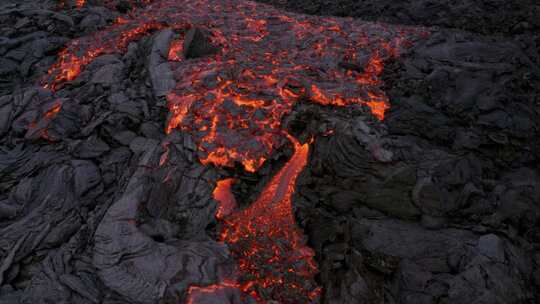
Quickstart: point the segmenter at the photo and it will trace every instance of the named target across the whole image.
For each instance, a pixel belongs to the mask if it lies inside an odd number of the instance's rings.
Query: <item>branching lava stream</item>
[[[123,52],[131,42],[152,31],[168,28],[175,30],[176,35],[166,56],[177,84],[167,95],[169,116],[165,129],[167,133],[177,129],[191,134],[196,143],[201,163],[232,167],[238,162],[248,172],[256,172],[270,155],[289,140],[294,146],[294,155],[265,187],[256,201],[243,210],[232,211],[236,204],[230,190],[234,180],[220,180],[214,194],[216,200],[221,202],[216,215],[222,225],[220,240],[228,244],[238,265],[238,278],[210,286],[192,286],[188,291],[187,303],[196,303],[196,298],[224,287],[235,286],[261,303],[272,299],[284,303],[309,303],[316,300],[321,290],[315,283],[314,276],[317,272],[312,250],[307,246],[301,230],[296,224],[291,202],[297,178],[307,163],[310,146],[300,143],[281,128],[282,121],[300,101],[316,103],[325,106],[360,106],[382,121],[389,106],[380,78],[385,60],[399,56],[401,50],[421,33],[417,29],[364,22],[352,19],[301,15],[282,11],[270,6],[242,0],[155,0],[145,8],[136,10],[101,32],[72,41],[59,55],[59,61],[51,67],[44,87],[58,91],[78,76],[97,56]],[[218,50],[215,54],[188,59],[182,56],[184,34],[191,28],[200,28],[210,33],[210,40]]]

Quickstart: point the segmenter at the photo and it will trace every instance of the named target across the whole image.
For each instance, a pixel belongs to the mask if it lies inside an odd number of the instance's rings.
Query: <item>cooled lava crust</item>
[[[237,263],[237,274],[212,286],[193,286],[188,290],[187,303],[197,303],[197,298],[223,288],[238,288],[261,304],[274,299],[282,303],[307,303],[316,301],[322,290],[315,281],[317,267],[313,259],[314,252],[308,246],[301,230],[295,223],[292,201],[296,179],[308,161],[309,143],[302,144],[282,128],[282,121],[298,102],[310,102],[325,106],[364,107],[366,114],[382,120],[391,103],[382,88],[381,76],[385,61],[398,56],[417,39],[428,33],[421,29],[363,22],[350,18],[316,17],[285,12],[263,4],[240,0],[157,1],[118,20],[107,29],[73,41],[60,53],[58,62],[51,67],[43,86],[55,92],[76,78],[97,56],[125,51],[130,42],[154,31],[169,28],[176,32],[167,55],[176,84],[165,94],[170,114],[164,127],[167,133],[175,129],[190,133],[196,141],[200,163],[225,167],[241,164],[246,171],[255,173],[273,152],[289,141],[294,145],[294,155],[265,187],[256,201],[243,210],[234,211],[234,196],[229,192],[233,179],[219,181],[214,198],[221,203],[217,216],[222,223],[219,241],[227,243]],[[194,31],[207,33],[210,45],[216,50],[200,56],[187,56],[185,38],[191,29],[190,39],[199,39]],[[59,102],[45,115],[51,119],[63,105]],[[48,137],[45,130],[41,136]]]

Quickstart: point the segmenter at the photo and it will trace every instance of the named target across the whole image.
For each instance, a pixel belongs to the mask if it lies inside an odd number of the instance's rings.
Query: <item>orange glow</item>
[[[128,29],[120,33],[116,40],[106,42],[101,45],[91,45],[82,55],[78,55],[78,51],[82,46],[80,40],[75,40],[65,49],[58,54],[59,60],[47,71],[52,80],[45,84],[44,87],[55,91],[59,86],[66,82],[74,80],[82,71],[84,67],[90,63],[96,58],[101,55],[109,53],[113,53],[125,50],[128,44],[132,41],[147,33],[148,31],[158,29],[164,27],[160,24],[155,22],[151,22]],[[127,20],[119,18],[117,25],[120,25]]]
[[[372,112],[379,120],[383,120],[386,110],[390,107],[386,104],[388,103],[382,102],[371,101],[366,104],[370,107],[370,108]]]
[[[129,20],[124,18],[121,16],[117,17],[117,18],[115,22],[120,25],[129,23]]]
[[[166,97],[169,105],[169,110],[172,114],[171,119],[168,124],[166,129],[166,133],[169,133],[181,123],[184,118],[188,113],[189,109],[194,101],[196,100],[196,95],[191,95],[179,96],[173,93],[169,93]]]
[[[233,178],[229,178],[222,180],[218,181],[215,190],[214,188],[213,196],[216,201],[218,201],[218,206],[216,214],[216,219],[222,219],[226,216],[229,215],[236,206],[236,201],[231,191],[231,188],[235,181]]]
[[[44,113],[44,117],[51,119],[55,117],[59,112],[61,108],[61,104],[60,102],[56,102],[58,103],[54,104],[52,108],[46,112]]]
[[[356,104],[367,106],[377,118],[382,119],[389,106],[388,98],[379,88],[382,84],[380,77],[386,59],[397,56],[407,32],[403,30],[392,32],[387,27],[363,24],[359,22],[336,18],[322,18],[285,13],[267,6],[233,0],[220,1],[214,0],[183,1],[161,0],[149,5],[147,9],[132,12],[128,17],[119,18],[110,28],[87,39],[74,40],[60,55],[60,60],[48,71],[52,81],[45,86],[55,90],[63,83],[75,79],[89,63],[102,54],[122,52],[130,42],[151,31],[168,26],[183,33],[195,24],[206,24],[213,42],[219,45],[220,52],[212,56],[186,61],[182,57],[183,39],[173,40],[167,56],[173,66],[178,84],[167,96],[170,115],[166,128],[167,134],[176,128],[191,132],[199,151],[199,158],[203,164],[231,167],[240,162],[247,171],[255,172],[285,140],[281,128],[281,122],[299,100],[306,99],[324,106],[345,106]],[[360,71],[320,65],[326,59],[356,61],[360,52],[368,59]],[[366,35],[370,27],[387,34],[387,40]],[[279,30],[273,29],[277,21]],[[287,41],[296,41],[293,46]]]
[[[69,52],[68,49],[65,49],[58,54],[59,61],[55,64],[49,70],[48,75],[54,75],[54,80],[52,84],[47,84],[45,87],[55,90],[59,84],[69,81],[73,80],[81,73],[82,67],[90,63],[98,56],[103,52],[104,48],[97,48],[87,52],[87,53],[80,57],[77,56]]]
[[[171,61],[180,61],[184,58],[182,58],[183,48],[183,40],[175,40],[171,42],[171,43],[168,55],[168,60]]]
[[[292,142],[295,150],[293,156],[263,189],[258,199],[247,208],[234,213],[227,217],[216,216],[222,220],[223,226],[220,239],[228,244],[238,264],[239,272],[239,288],[244,292],[251,295],[261,303],[263,303],[258,292],[259,288],[273,290],[271,298],[282,303],[306,303],[319,295],[320,290],[314,282],[314,276],[317,272],[317,267],[313,259],[314,253],[307,245],[301,229],[296,225],[292,205],[292,198],[295,191],[296,180],[306,165],[309,153],[309,145],[300,143],[291,136],[287,136]],[[235,199],[230,191],[230,178],[219,182],[214,193],[223,202]]]
[[[76,7],[79,9],[83,7],[85,5],[86,1],[87,0],[76,0],[75,3]],[[57,4],[58,9],[64,9],[66,5],[66,0],[59,0],[58,5]]]
[[[368,92],[369,98],[370,96],[370,100],[367,104],[370,108],[372,113],[380,120],[383,120],[386,111],[389,107],[386,96],[380,96],[373,92]]]
[[[230,190],[233,179],[218,181],[213,197],[219,202],[216,216],[221,222],[220,240],[229,245],[239,270],[237,283],[224,282],[204,287],[191,286],[188,292],[187,303],[195,304],[199,296],[236,286],[262,303],[270,298],[283,303],[307,303],[321,293],[314,280],[317,269],[313,259],[314,252],[307,246],[300,228],[296,225],[292,205],[296,180],[307,162],[309,151],[308,144],[301,144],[284,130],[281,124],[299,102],[309,102],[328,107],[363,106],[381,121],[391,104],[382,88],[381,76],[386,60],[397,57],[409,41],[426,33],[415,29],[371,23],[351,19],[302,15],[282,11],[256,2],[239,0],[158,0],[142,9],[135,9],[105,30],[73,41],[60,53],[58,62],[51,67],[45,87],[56,90],[64,83],[75,79],[87,65],[101,55],[122,53],[130,43],[154,30],[170,28],[180,35],[195,26],[203,28],[210,33],[210,39],[218,50],[216,54],[186,60],[182,58],[183,37],[172,41],[167,56],[176,84],[166,96],[169,113],[165,128],[167,134],[177,130],[191,134],[197,148],[198,158],[202,164],[229,167],[240,165],[248,172],[256,172],[274,152],[290,141],[294,148],[294,155],[264,188],[257,200],[244,210],[233,211],[236,202]],[[159,161],[161,166],[166,165],[169,155],[168,146]],[[324,136],[334,132],[330,130]]]
[[[39,131],[39,137],[44,138],[42,139],[50,140],[48,131],[46,127],[51,120],[55,118],[60,111],[62,106],[62,100],[56,100],[53,104],[51,108],[43,113],[43,116],[40,121],[35,121],[31,122],[28,126],[28,132],[31,133],[36,131],[34,130],[40,126],[41,128]]]
[[[236,283],[231,281],[225,281],[220,283],[207,286],[195,286],[193,285],[188,288],[187,293],[185,304],[197,304],[200,297],[204,297],[205,294],[212,294],[225,289],[232,288],[236,288],[238,287]]]

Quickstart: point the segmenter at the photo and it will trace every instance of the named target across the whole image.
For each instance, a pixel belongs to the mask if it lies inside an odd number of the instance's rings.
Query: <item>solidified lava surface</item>
[[[2,0],[0,12],[0,303],[206,304],[303,303],[347,304],[368,303],[432,304],[493,303],[540,304],[540,68],[538,6],[534,1],[468,0],[414,1],[368,0],[260,0],[300,12],[354,17],[410,25],[439,25],[428,30],[341,18],[299,15],[249,1],[125,0]]]
[[[284,135],[280,128],[281,119],[290,112],[297,101],[304,99],[323,105],[345,106],[354,104],[367,105],[379,119],[383,119],[385,110],[389,107],[388,98],[380,88],[381,82],[379,78],[385,60],[398,55],[400,51],[419,30],[366,23],[352,19],[324,18],[286,13],[265,5],[244,1],[157,1],[143,10],[133,12],[129,18],[121,18],[110,28],[96,34],[73,41],[60,55],[60,61],[49,70],[50,78],[45,86],[54,89],[73,79],[96,57],[108,53],[122,52],[131,41],[152,30],[168,27],[182,33],[193,27],[201,27],[210,31],[212,41],[220,49],[216,55],[184,61],[172,52],[169,57],[178,61],[171,66],[177,83],[167,96],[171,113],[166,130],[181,128],[194,134],[200,153],[200,161],[229,167],[238,161],[248,171],[254,172],[283,141]]]
[[[286,13],[268,6],[247,1],[156,1],[142,10],[135,10],[127,17],[120,18],[108,29],[73,41],[59,54],[59,60],[49,71],[44,87],[56,91],[75,78],[99,55],[124,52],[130,43],[154,30],[170,28],[177,32],[167,55],[176,84],[166,94],[169,117],[165,128],[167,133],[179,129],[192,135],[196,143],[200,163],[232,168],[237,162],[248,172],[256,172],[273,152],[289,140],[294,145],[294,155],[264,188],[258,199],[245,209],[233,212],[234,198],[229,190],[233,180],[220,180],[214,194],[221,203],[216,217],[223,222],[219,239],[228,245],[238,265],[236,277],[220,284],[235,286],[261,303],[271,299],[284,303],[308,303],[317,299],[321,291],[314,278],[318,270],[313,258],[314,252],[308,246],[301,230],[295,222],[292,201],[296,180],[308,161],[309,143],[301,144],[280,125],[298,102],[309,102],[325,106],[359,106],[381,121],[391,104],[381,87],[380,77],[386,60],[399,56],[401,51],[424,32],[407,28],[361,22],[353,19],[324,18]],[[187,59],[184,53],[186,33],[190,30],[204,31],[216,52]],[[194,302],[198,294],[220,289],[219,285],[192,287],[188,293],[188,303]],[[53,116],[57,107],[46,113]]]

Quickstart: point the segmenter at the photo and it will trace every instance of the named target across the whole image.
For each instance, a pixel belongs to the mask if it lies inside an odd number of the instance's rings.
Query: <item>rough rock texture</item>
[[[205,236],[204,230],[214,219],[215,204],[211,197],[216,177],[215,171],[194,161],[194,147],[189,137],[175,133],[166,138],[163,129],[164,107],[160,98],[168,89],[166,59],[172,32],[165,30],[131,45],[124,56],[106,55],[91,63],[71,88],[54,97],[49,90],[34,86],[52,63],[60,46],[76,34],[82,34],[89,28],[98,29],[119,14],[105,7],[90,6],[80,10],[57,10],[53,3],[43,3],[43,12],[33,3],[6,4],[1,10],[2,24],[6,26],[14,19],[21,25],[11,29],[3,27],[2,65],[5,70],[0,105],[1,146],[0,157],[0,286],[0,303],[112,303],[125,302],[152,303],[167,298],[174,302],[180,302],[189,286],[210,284],[227,272],[228,252],[226,247]],[[168,156],[166,165],[160,166],[160,160],[165,150]],[[60,23],[63,30],[56,30],[53,24]],[[19,68],[26,65],[33,68],[23,71]],[[48,31],[39,32],[39,28],[48,26]],[[167,180],[163,183],[148,182],[154,180]],[[105,19],[93,17],[101,14]]]
[[[100,6],[89,7],[82,10],[70,9],[70,5],[65,5],[63,10],[59,10],[62,2],[52,1],[17,1],[7,0],[0,3],[0,23],[2,27],[0,31],[0,95],[5,95],[12,91],[25,87],[30,83],[35,82],[36,77],[41,77],[54,62],[57,54],[66,42],[75,37],[89,33],[101,28],[111,22],[119,15],[116,11]]]
[[[311,164],[300,189],[299,215],[320,253],[322,277],[332,283],[325,284],[327,303],[538,303],[538,235],[540,187],[539,160],[540,103],[538,57],[530,57],[513,38],[494,38],[453,30],[441,30],[385,68],[386,83],[392,106],[382,125],[369,124],[362,120],[348,118],[337,121],[325,114],[318,123],[334,125],[336,130],[333,136],[316,141]]]
[[[260,1],[304,13],[320,15],[348,16],[399,24],[420,24],[428,26],[438,26],[446,28],[453,28],[462,29],[478,33],[487,34],[499,33],[504,34],[520,34],[524,32],[532,33],[537,32],[540,27],[540,22],[537,17],[540,11],[540,7],[535,0],[484,0],[476,1],[460,0],[456,1],[446,0],[432,1],[426,0],[392,1],[364,0],[355,1],[345,0],[328,1],[324,0],[309,0],[305,1],[291,0],[260,0]]]
[[[307,13],[341,15],[406,24],[436,25],[440,27],[396,60],[385,64],[384,78],[392,106],[382,122],[355,107],[334,109],[301,102],[283,124],[301,141],[313,140],[309,162],[299,179],[294,201],[298,222],[304,229],[319,265],[318,283],[324,288],[320,303],[479,303],[540,303],[540,56],[538,52],[538,5],[525,1],[286,1],[265,1]],[[207,286],[230,275],[231,258],[227,246],[216,241],[215,202],[211,195],[219,176],[234,175],[239,181],[232,190],[240,202],[250,202],[291,153],[286,149],[276,152],[255,175],[237,168],[227,171],[199,164],[191,135],[175,130],[167,135],[163,130],[168,113],[163,97],[174,84],[167,58],[173,32],[166,29],[153,32],[130,43],[122,54],[105,54],[95,59],[68,86],[54,93],[38,85],[68,39],[101,29],[144,1],[91,1],[79,10],[71,0],[60,9],[57,2],[5,1],[0,8],[0,303],[183,303],[190,286]],[[247,303],[235,289],[226,288],[200,298],[200,303]]]
[[[207,34],[202,30],[198,28],[191,28],[187,33],[184,41],[183,48],[183,55],[186,59],[202,57],[208,55],[212,54],[217,52],[217,47],[213,46]]]

